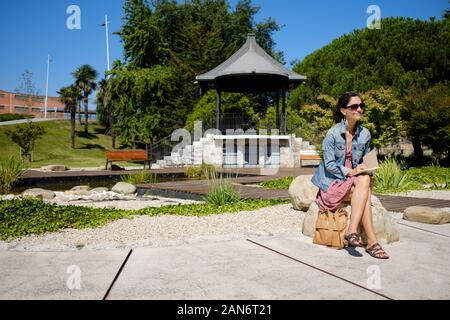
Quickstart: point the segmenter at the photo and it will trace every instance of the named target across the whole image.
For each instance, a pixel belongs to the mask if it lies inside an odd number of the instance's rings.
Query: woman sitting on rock
[[[362,163],[363,158],[370,150],[371,137],[369,131],[357,122],[363,117],[365,106],[357,93],[348,92],[341,96],[335,109],[333,116],[336,123],[328,132],[323,142],[323,159],[311,181],[320,189],[315,200],[321,210],[335,210],[343,206],[343,202],[351,202],[351,210],[350,223],[345,238],[350,246],[366,246],[366,252],[375,258],[388,259],[388,255],[377,241],[374,231],[372,218],[371,199],[372,180],[370,175],[362,171],[366,168]],[[361,236],[356,232],[361,220],[367,237],[367,244],[363,243]]]

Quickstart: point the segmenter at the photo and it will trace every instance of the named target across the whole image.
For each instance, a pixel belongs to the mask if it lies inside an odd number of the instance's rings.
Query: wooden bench
[[[144,164],[144,168],[145,170],[145,165],[147,162],[150,170],[151,165],[151,161],[148,158],[148,156],[147,151],[143,150],[112,150],[114,151],[108,150],[110,151],[106,151],[106,156],[107,160],[106,165],[107,170],[108,168],[112,169],[112,161],[136,161],[143,162]]]
[[[309,160],[322,160],[321,156],[318,154],[314,154],[310,153],[312,154],[300,154],[300,166],[302,166],[302,161]]]

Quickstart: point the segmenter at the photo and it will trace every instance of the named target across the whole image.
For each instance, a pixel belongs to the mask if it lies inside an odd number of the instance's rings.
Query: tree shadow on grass
[[[103,127],[95,127],[93,130],[95,134],[109,135],[109,132],[110,130]]]
[[[83,145],[77,148],[78,149],[88,150],[97,149],[101,150],[105,150],[107,149],[103,146],[98,144],[83,144]]]
[[[97,135],[92,133],[87,133],[87,134],[83,131],[78,131],[77,130],[76,135],[81,138],[94,139],[98,139]]]

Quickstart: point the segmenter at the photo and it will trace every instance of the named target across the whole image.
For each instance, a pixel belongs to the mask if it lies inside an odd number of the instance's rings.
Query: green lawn
[[[95,123],[89,123],[89,135],[84,137],[84,128],[77,123],[76,129],[75,150],[70,147],[70,120],[59,120],[57,121],[41,122],[40,125],[44,126],[47,132],[42,139],[37,140],[33,156],[33,161],[30,167],[35,168],[52,164],[60,164],[75,168],[88,167],[97,167],[106,164],[105,150],[111,149],[111,137],[105,134],[103,127]],[[12,126],[0,126],[0,144],[1,148],[0,157],[0,161],[11,155],[20,155],[20,148],[9,139],[4,133],[5,129]],[[120,165],[131,165],[128,163],[117,163]]]

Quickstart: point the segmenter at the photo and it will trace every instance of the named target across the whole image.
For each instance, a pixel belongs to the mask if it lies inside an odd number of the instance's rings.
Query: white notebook
[[[378,170],[379,166],[377,158],[377,152],[374,148],[374,150],[370,151],[367,155],[363,157],[363,164],[365,165],[366,169],[365,169],[359,173],[373,173],[377,168]]]

